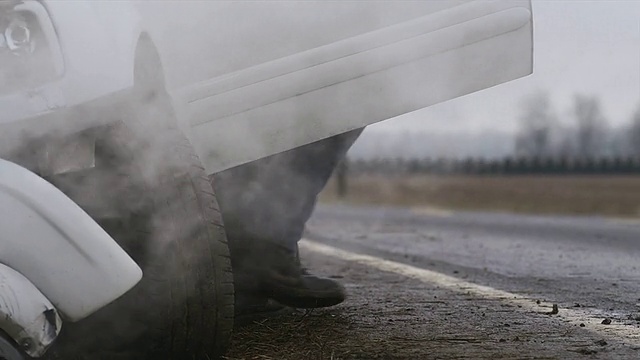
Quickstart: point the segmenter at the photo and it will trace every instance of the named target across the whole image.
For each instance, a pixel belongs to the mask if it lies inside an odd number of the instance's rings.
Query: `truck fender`
[[[57,311],[48,299],[26,278],[18,272],[0,263],[0,327],[15,343],[23,352],[32,357],[38,357],[42,356],[58,335],[61,329],[62,321]]]
[[[142,277],[142,270],[115,241],[85,212],[62,192],[47,181],[19,165],[0,159],[0,262],[20,273],[35,285],[60,313],[63,320],[76,321],[82,319],[116,299],[131,289]]]
[[[135,47],[142,29],[139,15],[131,1],[76,1],[72,2],[47,0],[43,2],[54,25],[64,59],[64,70],[68,81],[65,85],[68,90],[66,94],[68,105],[78,105],[104,96],[133,87],[133,67]],[[113,23],[117,18],[117,24]]]

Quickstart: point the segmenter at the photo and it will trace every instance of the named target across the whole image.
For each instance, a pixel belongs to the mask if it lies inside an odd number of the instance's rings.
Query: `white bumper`
[[[142,278],[142,271],[137,265],[115,241],[77,205],[51,184],[22,167],[0,159],[0,262],[21,273],[46,296],[66,320],[77,321],[106,305],[130,290]]]

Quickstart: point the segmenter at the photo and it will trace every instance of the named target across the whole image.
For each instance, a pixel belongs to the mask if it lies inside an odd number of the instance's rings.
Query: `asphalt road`
[[[620,345],[607,352],[577,352],[581,356],[595,356],[601,358],[640,358],[640,221],[591,217],[546,217],[464,212],[456,213],[427,208],[411,209],[355,207],[344,205],[320,205],[308,225],[307,234],[309,241],[302,246],[303,251],[358,264],[377,271],[393,273],[426,283],[436,289],[447,289],[455,293],[464,293],[477,303],[490,299],[534,313],[538,309],[552,311],[553,303],[558,306],[558,320],[569,326],[584,327],[589,336]],[[400,297],[412,289],[396,287],[384,290]],[[457,311],[449,308],[447,315]],[[516,318],[519,311],[513,311]]]

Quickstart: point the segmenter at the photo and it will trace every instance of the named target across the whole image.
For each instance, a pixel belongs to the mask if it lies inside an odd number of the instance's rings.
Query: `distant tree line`
[[[612,127],[602,111],[599,99],[595,96],[575,95],[572,107],[562,119],[557,116],[547,92],[540,92],[525,98],[523,103],[519,129],[515,141],[515,156],[519,158],[570,158],[579,159],[614,158],[640,156],[640,106],[626,124],[618,127]]]
[[[387,175],[418,174],[500,174],[507,175],[530,174],[640,174],[640,106],[628,123],[617,128],[613,128],[603,114],[599,99],[594,96],[577,95],[566,119],[560,120],[554,110],[548,93],[540,92],[527,97],[523,102],[519,129],[514,140],[514,156],[498,159],[469,158],[465,159],[434,159],[430,158],[418,159],[388,159],[358,160],[349,162],[349,173],[354,174],[383,174]]]
[[[355,160],[348,163],[349,175],[368,175],[377,174],[390,176],[399,175],[431,174],[448,175],[499,175],[554,174],[560,175],[583,174],[640,174],[640,157],[590,158],[520,157],[521,158],[510,157],[502,159],[462,159],[458,160],[452,159],[391,159]]]

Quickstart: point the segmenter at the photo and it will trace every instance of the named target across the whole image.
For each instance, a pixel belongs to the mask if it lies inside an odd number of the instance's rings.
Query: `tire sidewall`
[[[110,176],[114,186],[100,195],[117,209],[118,218],[112,223],[100,223],[143,269],[143,279],[131,291],[78,324],[68,324],[50,358],[67,358],[87,354],[89,358],[147,359],[162,358],[214,358],[222,355],[228,345],[233,325],[233,285],[228,248],[217,203],[200,162],[178,125],[170,96],[163,88],[163,76],[153,77],[154,73],[161,71],[159,59],[136,60],[136,82],[128,103],[120,108],[121,118],[102,133],[108,159],[101,162],[109,165],[108,171],[98,174]]]

